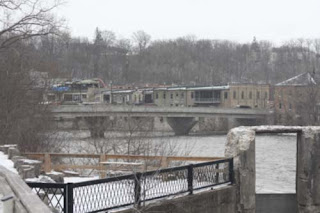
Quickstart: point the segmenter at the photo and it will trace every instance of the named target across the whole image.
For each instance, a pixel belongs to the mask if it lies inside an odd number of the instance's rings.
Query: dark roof
[[[316,81],[315,80],[310,73],[306,72],[308,73],[303,73],[286,80],[275,85],[278,86],[303,86],[312,85],[316,85]]]

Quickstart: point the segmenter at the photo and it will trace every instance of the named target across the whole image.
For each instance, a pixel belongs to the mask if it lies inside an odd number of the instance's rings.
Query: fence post
[[[166,156],[162,156],[161,159],[161,167],[164,168],[168,168],[169,164],[168,157]]]
[[[51,172],[52,168],[51,167],[51,157],[49,153],[45,153],[44,160],[44,171],[47,172]]]
[[[73,183],[68,183],[67,186],[67,190],[65,192],[65,197],[67,197],[65,201],[66,202],[65,204],[67,208],[65,208],[65,213],[73,213],[73,201],[74,203],[73,196]]]
[[[136,173],[134,176],[134,195],[135,203],[134,203],[137,208],[140,207],[141,201],[141,178],[142,174],[140,173]]]
[[[234,175],[233,166],[234,168],[233,162],[233,158],[231,159],[229,159],[229,180],[231,183],[232,185],[234,182]]]
[[[188,167],[187,182],[188,180],[188,190],[190,195],[193,194],[193,164],[190,164]]]
[[[106,167],[107,166],[100,163],[106,161],[106,156],[105,154],[101,154],[99,160],[100,174],[100,178],[105,178],[106,176],[107,171]]]

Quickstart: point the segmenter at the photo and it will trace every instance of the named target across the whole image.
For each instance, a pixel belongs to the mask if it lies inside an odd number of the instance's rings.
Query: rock
[[[0,146],[0,152],[1,150],[4,154],[8,154],[8,149],[12,147],[15,148],[18,146],[15,144],[5,144],[7,145]]]
[[[38,178],[39,180],[39,182],[48,183],[56,183],[53,179],[48,176],[42,175]]]
[[[13,156],[11,160],[12,162],[13,160],[14,165],[17,161],[18,160],[23,159],[27,159],[25,157],[21,156]]]
[[[24,165],[24,160],[28,160],[25,158],[19,158],[15,160],[14,164],[14,168],[18,169],[21,165]]]
[[[34,160],[24,159],[23,161],[23,165],[30,165],[34,166],[35,170],[35,174],[37,178],[40,174],[42,163],[42,161]]]
[[[34,166],[28,165],[21,165],[18,170],[18,172],[21,178],[24,179],[33,178],[37,177],[35,175],[35,171]]]
[[[46,175],[53,179],[55,182],[60,183],[64,183],[64,177],[65,175],[63,173],[54,171],[53,170],[49,173],[46,173]]]
[[[71,171],[65,170],[61,172],[67,177],[78,177],[81,175],[77,172]]]
[[[8,159],[11,159],[15,156],[20,156],[20,151],[15,147],[10,147],[8,150]]]

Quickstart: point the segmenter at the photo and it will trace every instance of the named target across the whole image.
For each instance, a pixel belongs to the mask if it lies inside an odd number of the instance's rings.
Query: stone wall
[[[139,209],[131,209],[118,212],[123,213],[159,213],[236,213],[236,208],[235,210],[236,205],[235,186],[227,186],[222,188],[203,192],[192,195],[184,196],[182,197],[150,204],[146,206]]]
[[[228,134],[226,146],[225,157],[234,157],[234,167],[236,191],[237,212],[242,213],[253,213],[256,211],[255,188],[255,134],[260,133],[297,133],[297,171],[296,175],[297,197],[296,201],[299,213],[320,213],[320,127],[283,126],[256,126],[254,127],[240,127],[232,129]]]
[[[270,213],[274,212],[281,213],[297,213],[297,205],[296,194],[257,194],[256,197],[256,213]]]

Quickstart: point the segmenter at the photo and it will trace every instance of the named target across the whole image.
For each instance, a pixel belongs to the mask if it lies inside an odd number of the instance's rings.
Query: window
[[[173,98],[173,94],[171,92],[170,96],[172,100]]]
[[[76,94],[72,95],[72,101],[80,101],[80,95]]]
[[[228,92],[224,92],[224,99],[228,99]]]
[[[176,104],[175,106],[178,107],[180,105]]]
[[[233,99],[236,99],[236,91],[234,91],[233,94]]]
[[[241,94],[241,99],[244,99],[244,91],[242,91]]]
[[[86,99],[87,97],[87,95],[86,94],[82,94],[82,99]]]
[[[180,96],[178,95],[180,94],[176,93],[176,97]]]
[[[249,95],[249,99],[252,99],[252,92],[250,90]]]
[[[191,92],[191,97],[193,100],[194,96],[194,92]]]
[[[104,101],[106,102],[110,102],[110,95],[108,94],[104,94],[103,98],[104,96]]]
[[[280,101],[279,105],[279,109],[282,109],[282,105]]]
[[[163,99],[166,99],[166,93],[163,93]]]
[[[181,97],[183,98],[184,97],[184,93],[181,93]]]
[[[156,99],[158,99],[158,93],[156,93]]]
[[[289,103],[289,110],[292,110],[292,105],[293,104]]]
[[[257,91],[257,99],[260,99],[260,93],[261,92]]]

